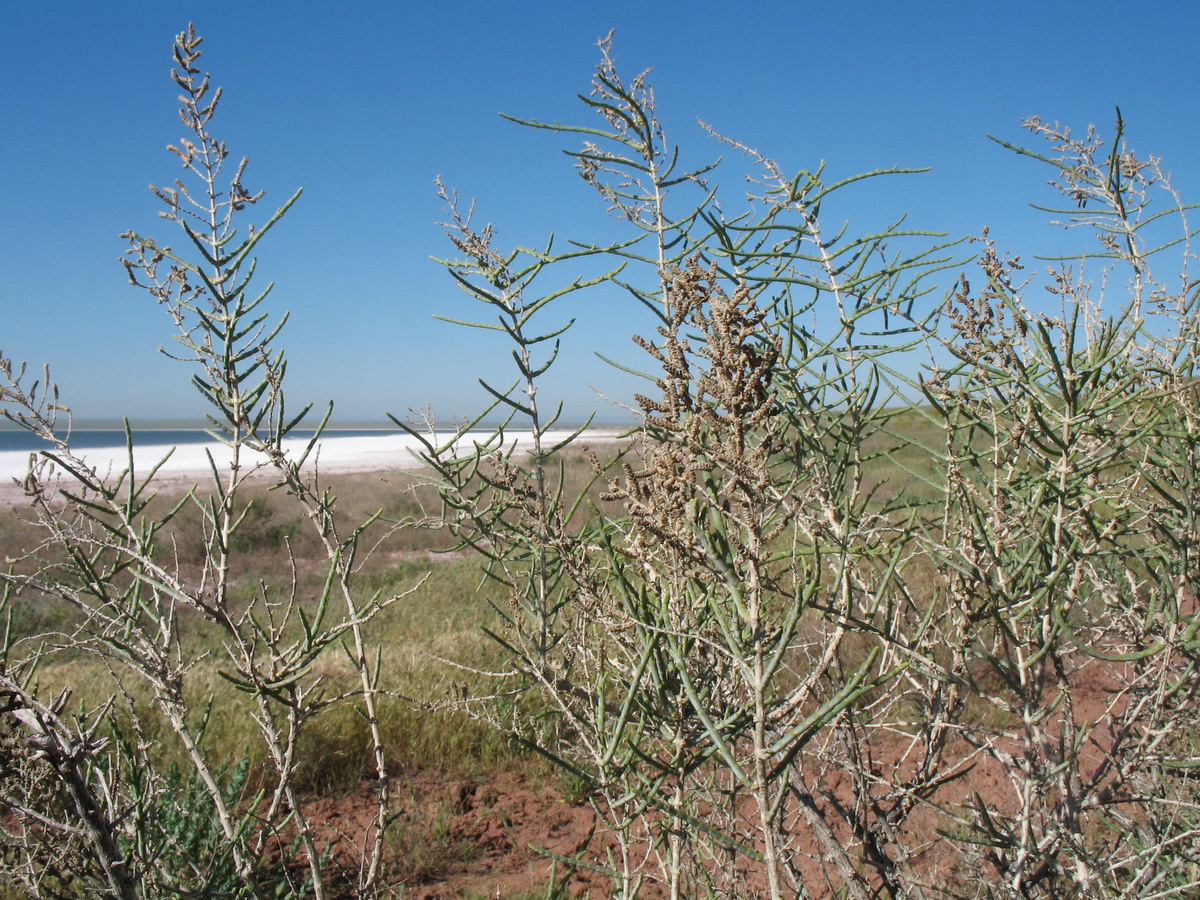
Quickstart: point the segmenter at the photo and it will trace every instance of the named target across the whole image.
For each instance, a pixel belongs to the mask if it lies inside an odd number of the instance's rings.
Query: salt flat
[[[416,455],[421,445],[417,439],[407,434],[386,433],[378,435],[322,438],[305,465],[309,467],[315,465],[325,474],[374,472],[394,469],[418,469],[423,465]],[[135,445],[133,456],[135,472],[141,477],[159,463],[157,479],[167,483],[182,484],[202,482],[211,477],[212,465],[221,473],[227,472],[232,458],[231,449],[216,441],[173,447],[161,444]],[[100,472],[116,475],[128,466],[127,450],[124,445],[81,450],[78,455]],[[14,481],[23,479],[28,470],[31,454],[27,451],[0,451],[0,490],[9,496],[16,488]],[[595,444],[615,442],[628,432],[616,429],[589,429],[580,437],[581,442]],[[523,451],[531,446],[531,433],[512,431],[505,434],[505,447]],[[283,442],[284,451],[292,458],[298,458],[308,445],[308,439],[288,439]],[[267,461],[262,454],[243,451],[242,466],[264,467]],[[543,440],[552,445],[567,438],[571,431],[547,431]],[[463,441],[484,441],[488,432],[468,433]],[[439,435],[440,440],[449,440],[450,435]]]

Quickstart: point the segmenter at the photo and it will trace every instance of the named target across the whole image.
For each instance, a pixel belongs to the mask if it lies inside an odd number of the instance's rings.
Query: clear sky
[[[613,231],[602,207],[559,151],[575,138],[528,131],[499,118],[498,113],[589,124],[575,94],[587,91],[600,37],[615,28],[615,57],[626,78],[648,67],[669,137],[700,163],[723,151],[695,125],[697,117],[763,151],[791,172],[826,160],[832,177],[888,165],[932,166],[932,173],[868,189],[835,213],[865,230],[909,210],[911,225],[963,235],[990,225],[999,244],[1023,253],[1054,248],[1061,237],[1025,204],[1052,201],[1042,169],[987,140],[987,133],[1029,144],[1020,120],[1032,114],[1111,135],[1115,104],[1122,108],[1134,149],[1161,155],[1186,199],[1200,202],[1200,4],[1193,2],[762,2],[423,2],[62,2],[0,3],[0,348],[13,359],[49,364],[67,402],[82,417],[184,418],[203,412],[183,367],[156,354],[172,332],[164,311],[128,284],[118,261],[127,228],[176,242],[146,185],[171,183],[179,167],[164,147],[182,136],[169,70],[172,38],[192,20],[205,39],[202,65],[227,92],[214,131],[250,162],[246,185],[267,190],[260,216],[303,187],[301,202],[260,247],[260,277],[276,281],[273,303],[294,314],[281,342],[289,351],[290,403],[335,401],[339,420],[377,419],[429,403],[444,416],[467,412],[483,402],[475,377],[502,370],[508,349],[487,334],[471,335],[431,317],[475,312],[430,256],[449,255],[433,180],[438,175],[479,204],[478,217],[495,223],[501,244],[540,244],[549,232],[582,239]],[[631,382],[594,360],[593,350],[640,364],[627,334],[646,325],[619,294],[593,291],[568,301],[581,323],[568,336],[554,389],[576,414],[602,403],[590,391],[627,396]],[[744,188],[730,175],[725,206],[734,207]]]

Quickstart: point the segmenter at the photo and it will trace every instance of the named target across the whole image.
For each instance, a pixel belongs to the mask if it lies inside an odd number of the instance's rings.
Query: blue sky
[[[626,78],[648,67],[668,134],[697,163],[723,151],[695,125],[697,117],[763,151],[791,172],[827,160],[831,177],[887,165],[930,166],[932,173],[861,190],[831,214],[866,230],[908,210],[911,225],[963,236],[989,225],[999,245],[1023,253],[1053,251],[1065,239],[1026,204],[1052,201],[1042,169],[987,140],[987,134],[1028,143],[1019,121],[1029,114],[1111,134],[1114,105],[1121,105],[1134,149],[1161,155],[1186,199],[1200,200],[1199,5],[1189,2],[715,3],[415,2],[61,3],[50,1],[0,7],[0,347],[9,358],[50,365],[67,403],[82,417],[185,418],[203,412],[183,367],[157,354],[172,332],[166,314],[127,282],[118,261],[127,228],[173,240],[146,185],[171,183],[178,166],[163,148],[182,137],[169,70],[172,38],[192,20],[205,39],[202,66],[227,90],[214,131],[250,161],[246,185],[267,190],[260,216],[303,187],[301,202],[260,247],[260,277],[276,281],[272,303],[293,313],[282,342],[289,352],[290,403],[335,401],[339,420],[374,419],[429,404],[444,417],[471,411],[484,400],[475,377],[503,372],[508,348],[487,334],[469,334],[432,318],[474,314],[431,256],[448,255],[434,177],[478,200],[478,218],[495,223],[501,244],[541,244],[549,232],[580,239],[612,233],[613,223],[559,151],[575,139],[532,132],[500,119],[498,113],[589,124],[575,94],[587,91],[600,37],[615,28],[616,59]],[[627,335],[647,325],[622,297],[599,290],[567,301],[580,323],[568,335],[552,393],[565,399],[574,415],[599,405],[602,419],[616,417],[590,390],[627,397],[632,383],[595,360],[592,350],[640,363]],[[729,210],[745,190],[733,173],[720,182]]]

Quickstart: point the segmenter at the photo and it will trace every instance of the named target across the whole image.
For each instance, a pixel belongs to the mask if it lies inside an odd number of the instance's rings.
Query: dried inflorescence
[[[965,359],[985,378],[988,369],[1012,369],[1016,362],[1014,350],[1017,343],[1026,337],[1029,319],[1023,309],[1010,310],[1006,307],[1020,291],[1014,283],[1014,275],[1023,268],[1017,258],[1001,258],[985,230],[981,239],[986,244],[978,265],[986,281],[982,290],[974,295],[966,274],[960,276],[957,290],[951,297],[947,312],[952,329],[958,337],[958,345]]]
[[[668,320],[659,330],[661,346],[637,335],[633,340],[660,363],[664,374],[656,382],[662,393],[659,400],[636,394],[649,437],[646,464],[640,471],[626,463],[624,484],[613,484],[605,498],[625,502],[634,528],[644,533],[637,544],[644,547],[651,540],[673,547],[682,558],[702,566],[708,555],[702,536],[711,523],[704,519],[715,507],[746,528],[757,528],[770,481],[769,462],[777,448],[772,418],[780,409],[770,385],[780,352],[780,338],[765,329],[766,312],[757,308],[746,285],[741,285],[729,296],[719,285],[715,267],[705,270],[695,257],[683,268],[666,272]],[[687,329],[693,329],[698,345],[693,348]]]

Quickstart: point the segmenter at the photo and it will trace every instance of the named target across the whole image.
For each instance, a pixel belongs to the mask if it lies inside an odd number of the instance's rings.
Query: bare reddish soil
[[[604,876],[582,869],[572,873],[534,848],[540,848],[558,856],[574,857],[591,844],[592,854],[602,847],[603,836],[593,833],[598,820],[587,801],[566,798],[558,777],[533,767],[499,769],[469,780],[428,770],[398,775],[393,782],[393,820],[388,830],[389,879],[402,897],[427,900],[435,898],[541,896],[553,879],[564,881],[572,897],[607,897],[608,884]],[[375,810],[372,786],[365,784],[353,792],[312,802],[305,810],[323,845],[331,850],[331,865],[348,872],[357,870],[362,842]],[[940,802],[962,803],[979,796],[991,809],[1004,809],[1014,801],[1004,768],[988,753],[975,753],[972,770],[937,794]],[[1073,696],[1077,722],[1101,720],[1117,683],[1101,666],[1089,665],[1089,678],[1080,679]],[[914,862],[922,880],[932,883],[953,876],[955,866],[949,846],[942,844]],[[899,734],[881,737],[875,757],[879,765],[901,767],[907,741]],[[795,848],[812,858],[814,887],[825,881],[818,873],[820,852],[807,828],[800,826],[795,835],[808,846]],[[939,824],[932,810],[917,811],[907,824],[907,830],[929,831],[931,838]],[[1084,750],[1085,770],[1097,765],[1106,751],[1099,732]],[[845,795],[849,782],[825,784],[832,795]],[[964,744],[951,754],[961,759],[972,751]],[[832,822],[835,832],[843,832],[842,823]]]
[[[388,830],[388,859],[392,883],[402,890],[401,896],[415,900],[464,897],[508,897],[546,889],[552,877],[562,881],[567,868],[531,848],[537,847],[566,858],[578,854],[588,842],[596,817],[587,802],[568,802],[555,776],[498,770],[482,777],[464,780],[429,771],[397,775],[394,781],[393,821]],[[373,787],[368,784],[345,795],[320,799],[304,809],[317,831],[319,843],[332,849],[331,866],[350,872],[357,870],[362,841],[375,810]],[[574,896],[604,896],[604,879],[582,870],[567,879]]]

